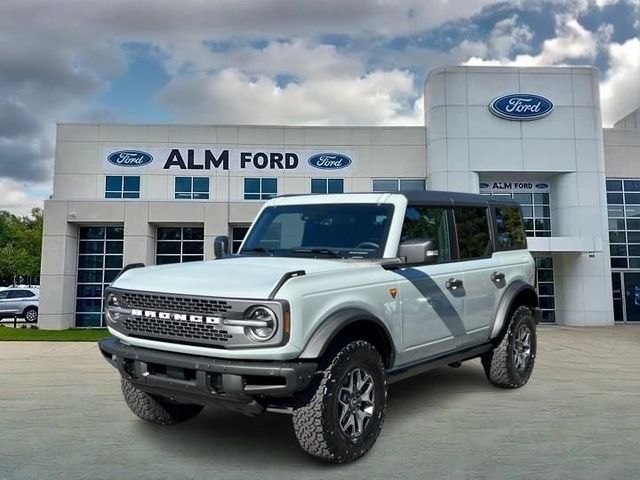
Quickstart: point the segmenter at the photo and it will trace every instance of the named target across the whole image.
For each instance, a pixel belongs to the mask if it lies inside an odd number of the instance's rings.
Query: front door
[[[625,304],[626,321],[629,323],[636,323],[640,322],[640,273],[624,273]]]
[[[462,278],[459,263],[452,261],[450,215],[445,207],[409,206],[406,212],[401,241],[420,238],[433,240],[438,250],[438,259],[436,264],[412,267],[395,270],[399,278],[399,293],[402,303],[403,325],[403,347],[399,361],[405,363],[422,359],[455,349],[466,333],[462,317],[464,313],[464,289],[456,286]]]

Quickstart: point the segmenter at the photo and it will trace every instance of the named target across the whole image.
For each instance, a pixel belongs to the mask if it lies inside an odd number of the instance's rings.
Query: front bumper
[[[119,370],[120,374],[142,391],[175,399],[180,402],[202,404],[237,404],[238,409],[245,410],[255,407],[257,412],[263,408],[255,402],[258,397],[289,397],[308,386],[317,370],[317,363],[309,362],[267,362],[230,360],[168,352],[127,345],[115,337],[108,337],[99,341],[99,347],[106,360]]]

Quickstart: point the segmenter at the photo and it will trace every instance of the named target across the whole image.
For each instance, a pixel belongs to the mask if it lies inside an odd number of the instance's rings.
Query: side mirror
[[[228,255],[229,255],[230,251],[230,241],[229,237],[225,235],[221,235],[214,238],[214,258],[219,259],[223,258]]]
[[[428,238],[418,238],[416,239],[406,240],[399,245],[398,252],[398,257],[404,258],[405,264],[426,264],[428,265],[437,263],[439,253],[436,246],[436,242],[432,239]]]

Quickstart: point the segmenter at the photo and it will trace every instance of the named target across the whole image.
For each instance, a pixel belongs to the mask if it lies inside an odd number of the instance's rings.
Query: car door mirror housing
[[[229,237],[225,235],[221,235],[214,238],[214,259],[221,259],[230,254],[230,241]]]
[[[399,245],[398,252],[398,256],[407,264],[433,264],[437,263],[439,254],[436,243],[432,238],[417,238],[404,241]]]

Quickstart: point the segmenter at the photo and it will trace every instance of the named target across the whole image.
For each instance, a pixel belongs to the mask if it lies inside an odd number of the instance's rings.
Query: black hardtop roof
[[[464,205],[471,206],[475,205],[482,206],[500,204],[519,207],[519,203],[511,198],[504,196],[495,196],[457,192],[429,190],[425,191],[419,190],[409,190],[407,191],[396,191],[356,192],[347,192],[336,194],[326,194],[329,195],[345,195],[368,194],[392,194],[405,196],[410,204],[447,205]],[[313,195],[315,196],[323,194],[285,194],[278,197],[292,197]]]

